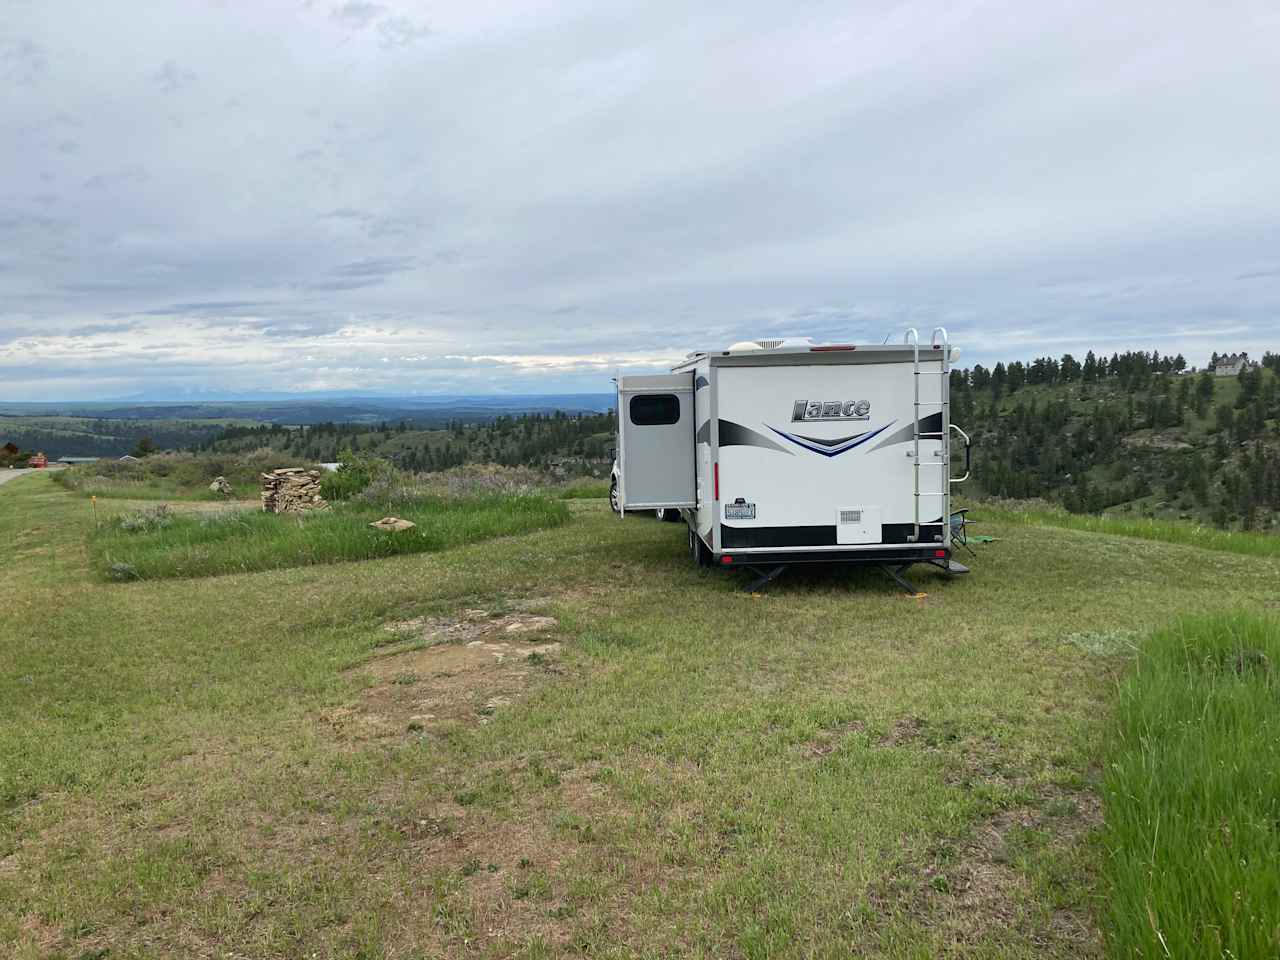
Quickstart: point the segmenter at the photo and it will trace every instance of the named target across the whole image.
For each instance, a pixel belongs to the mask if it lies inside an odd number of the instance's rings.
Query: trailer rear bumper
[[[870,548],[809,550],[805,549],[775,550],[771,551],[756,549],[739,550],[727,549],[714,553],[714,563],[726,567],[749,566],[766,566],[809,563],[837,563],[900,564],[948,562],[952,554],[949,546],[934,543],[908,546],[898,545]]]
[[[879,543],[840,543],[837,527],[833,525],[758,527],[736,527],[726,523],[720,525],[721,546],[723,552],[791,552],[801,550],[855,552],[861,550],[872,552],[899,548],[910,549],[946,546],[947,527],[941,517],[921,524],[919,530],[920,538],[918,542],[911,541],[916,529],[912,523],[886,523],[881,525]]]

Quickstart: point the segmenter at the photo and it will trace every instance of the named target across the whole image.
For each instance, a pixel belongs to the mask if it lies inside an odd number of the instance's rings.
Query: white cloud
[[[970,360],[1093,347],[1180,350],[1199,363],[1213,350],[1280,348],[1280,282],[1275,282],[1280,148],[1267,122],[1280,81],[1280,21],[1269,4],[1243,1],[1225,10],[1174,1],[1154,19],[1136,8],[1094,1],[1064,7],[991,2],[657,4],[357,2],[214,7],[194,0],[122,16],[118,6],[90,5],[73,22],[45,3],[16,6],[0,35],[0,73],[24,93],[0,102],[9,150],[0,151],[0,395],[8,399],[121,394],[147,380],[240,389],[314,388],[604,390],[613,368],[659,366],[689,350],[765,333],[880,340],[893,329],[946,323]]]

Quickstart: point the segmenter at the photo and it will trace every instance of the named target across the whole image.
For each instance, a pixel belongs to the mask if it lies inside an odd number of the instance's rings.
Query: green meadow
[[[747,574],[695,568],[680,525],[612,516],[601,499],[563,501],[444,498],[422,509],[432,549],[359,559],[300,551],[300,539],[344,514],[273,526],[261,517],[205,522],[204,504],[176,505],[167,525],[120,527],[145,501],[91,505],[47,476],[25,476],[0,492],[0,954],[17,958],[483,958],[516,957],[964,958],[1274,956],[1276,629],[1278,555],[1190,539],[1149,539],[988,512],[969,577],[916,576],[925,597],[907,597],[876,569],[795,571],[756,597],[741,590]],[[104,575],[118,561],[139,574],[117,582]]]

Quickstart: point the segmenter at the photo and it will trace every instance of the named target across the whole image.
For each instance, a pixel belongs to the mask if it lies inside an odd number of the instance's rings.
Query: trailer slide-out
[[[968,478],[969,440],[949,418],[949,376],[952,351],[945,329],[938,328],[925,346],[911,329],[900,345],[814,344],[807,340],[746,341],[722,351],[692,353],[668,375],[618,377],[618,438],[614,501],[620,516],[629,511],[678,511],[688,524],[690,552],[699,563],[752,568],[760,576],[754,587],[779,575],[789,564],[811,562],[870,562],[880,564],[905,588],[902,572],[913,563],[931,563],[953,574],[965,569],[951,559],[950,486]],[[963,440],[965,475],[951,477],[952,430]]]

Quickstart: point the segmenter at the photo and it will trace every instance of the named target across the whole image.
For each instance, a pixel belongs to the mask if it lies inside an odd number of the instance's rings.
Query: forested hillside
[[[216,439],[198,446],[202,451],[237,452],[266,447],[308,462],[338,461],[347,451],[359,455],[387,458],[403,469],[418,471],[442,470],[468,463],[494,463],[558,469],[572,475],[607,475],[615,431],[615,414],[555,414],[504,415],[487,422],[474,423],[452,420],[441,429],[423,430],[403,421],[371,428],[362,424],[326,423],[289,429],[275,425],[229,428]]]
[[[140,419],[61,416],[15,416],[0,414],[0,445],[10,443],[24,451],[42,451],[53,457],[116,457],[137,451],[141,443],[145,449],[174,449],[192,446],[218,436],[228,425],[228,420]]]
[[[1124,511],[1199,519],[1218,526],[1275,527],[1280,509],[1280,355],[1268,353],[1261,364],[1234,376],[1217,376],[1213,371],[1187,372],[1182,357],[1162,357],[1157,353],[1133,352],[1100,359],[1090,352],[1081,363],[1070,356],[959,370],[952,372],[952,419],[975,435],[975,490],[998,497],[1055,499],[1074,512]]]

